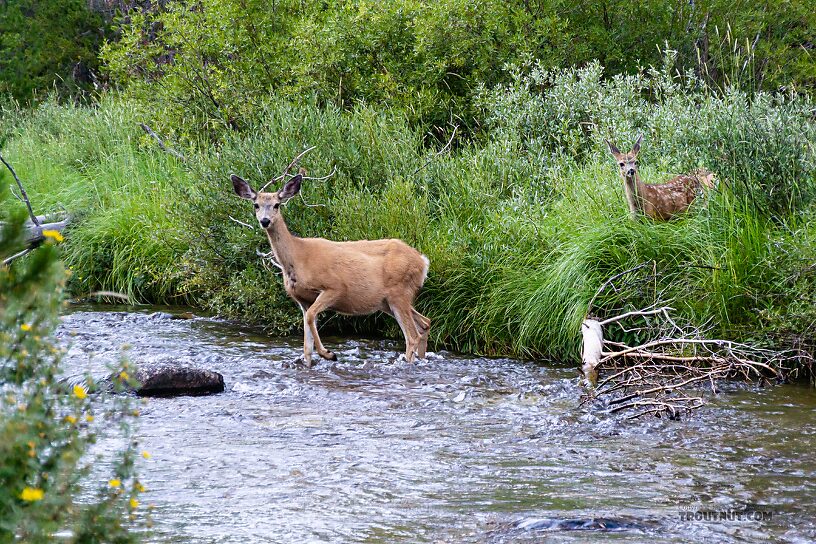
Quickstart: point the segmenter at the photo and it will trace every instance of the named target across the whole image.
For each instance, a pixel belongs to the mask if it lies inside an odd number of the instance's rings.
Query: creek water
[[[152,309],[77,306],[63,316],[57,335],[68,350],[64,361],[70,375],[105,375],[106,365],[120,358],[124,344],[131,361],[170,356],[224,374],[226,392],[206,397],[153,398],[142,401],[137,437],[152,458],[140,461],[140,475],[147,488],[141,503],[154,505],[154,527],[146,537],[149,542],[239,543],[256,542],[600,542],[816,542],[816,392],[804,384],[772,387],[728,386],[697,413],[676,422],[653,418],[630,421],[580,407],[576,369],[535,362],[488,358],[440,352],[414,365],[397,359],[401,342],[325,337],[323,342],[338,355],[338,362],[319,361],[311,370],[291,365],[303,349],[301,338],[270,338],[260,331],[208,318],[176,319]]]

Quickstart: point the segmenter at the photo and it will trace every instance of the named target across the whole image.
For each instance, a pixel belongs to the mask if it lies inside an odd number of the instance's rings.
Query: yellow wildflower
[[[77,418],[75,416],[71,415],[67,415],[64,420],[73,425],[74,424],[77,422]]]
[[[74,385],[73,390],[74,395],[79,399],[82,400],[86,398],[87,397],[87,393],[84,387],[80,385]]]
[[[119,488],[121,485],[121,481],[118,479],[112,479],[108,482],[111,488]]]
[[[42,489],[38,488],[25,487],[20,494],[20,498],[25,501],[29,502],[33,502],[37,501],[42,500],[44,496],[44,492]]]
[[[139,505],[139,501],[134,498],[131,498],[129,502],[130,508],[132,509],[136,509]]]
[[[148,451],[144,450],[141,453],[142,457],[145,459],[150,459],[151,455]]]
[[[129,380],[129,375],[126,371],[122,370],[119,375],[119,377],[123,380]]]
[[[134,489],[138,492],[144,492],[146,489],[144,485],[140,482],[136,481],[134,485]]]
[[[32,328],[30,324],[25,323],[20,326],[22,331],[27,332],[31,331]]]
[[[94,416],[90,414],[89,414],[85,416],[86,421],[89,422],[89,423],[94,421]]]
[[[47,229],[42,231],[42,235],[47,238],[53,239],[57,242],[61,242],[65,239],[60,232],[56,230],[49,230]]]

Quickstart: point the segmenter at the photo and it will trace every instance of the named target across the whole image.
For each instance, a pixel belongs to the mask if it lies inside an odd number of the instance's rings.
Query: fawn
[[[642,182],[639,175],[637,158],[641,145],[643,136],[640,135],[631,151],[623,154],[614,144],[607,140],[610,151],[617,161],[620,168],[620,174],[624,182],[624,189],[627,202],[632,218],[641,213],[652,219],[667,220],[686,211],[691,204],[704,189],[710,189],[714,187],[714,174],[704,169],[699,169],[689,174],[679,175],[662,184],[647,184]]]

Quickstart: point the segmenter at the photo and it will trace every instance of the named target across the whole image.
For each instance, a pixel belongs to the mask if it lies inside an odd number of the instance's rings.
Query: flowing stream
[[[815,542],[816,534],[816,392],[806,384],[774,387],[729,386],[700,411],[678,422],[652,418],[631,422],[579,407],[576,369],[531,362],[439,352],[414,365],[396,359],[402,342],[325,337],[324,343],[338,354],[339,362],[321,361],[310,371],[290,364],[301,352],[301,338],[271,338],[256,330],[207,318],[171,319],[168,309],[110,311],[111,307],[78,306],[64,315],[57,335],[68,350],[65,362],[69,374],[105,375],[106,365],[120,358],[124,344],[133,362],[167,356],[224,374],[226,392],[206,397],[151,398],[142,402],[137,435],[152,457],[139,463],[146,490],[141,503],[155,505],[149,542],[237,543],[366,542],[678,542]]]

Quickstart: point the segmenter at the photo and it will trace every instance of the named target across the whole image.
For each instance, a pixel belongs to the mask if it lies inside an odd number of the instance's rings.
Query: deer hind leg
[[[418,332],[419,336],[417,347],[417,358],[424,359],[426,354],[427,344],[430,326],[430,320],[412,308],[412,316]]]
[[[389,302],[391,313],[397,321],[405,337],[406,348],[405,357],[408,362],[413,362],[415,353],[420,341],[420,336],[417,330],[417,326],[412,314],[413,310],[410,304],[406,303],[393,303]]]
[[[328,308],[337,298],[336,294],[326,291],[322,291],[315,300],[304,312],[304,355],[307,365],[311,366],[311,356],[312,340],[318,354],[323,358],[329,360],[336,361],[337,357],[333,352],[326,350],[322,343],[317,330],[316,322],[318,314]]]

